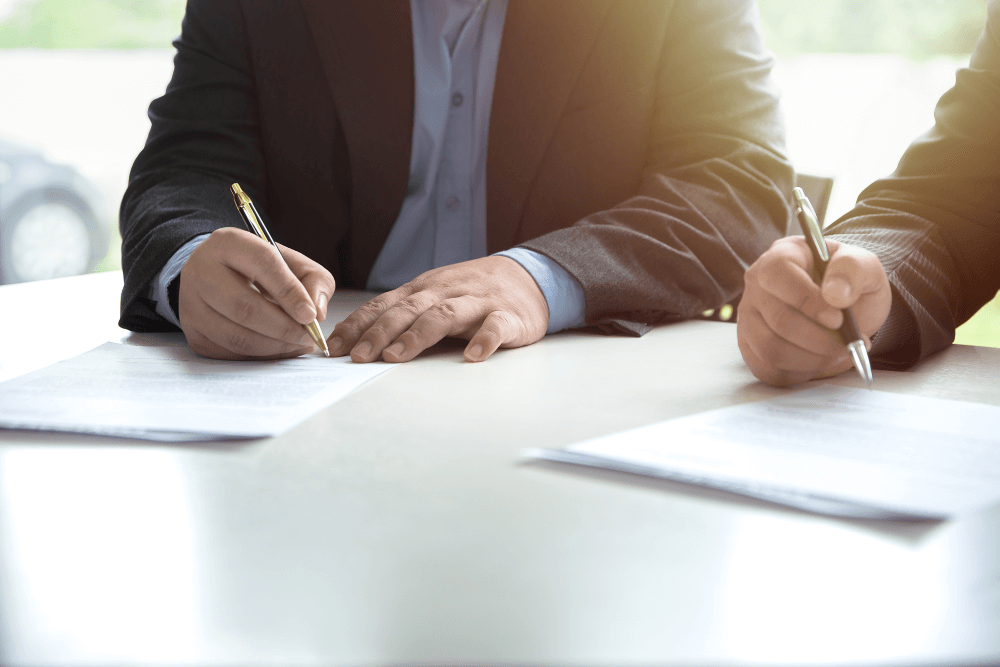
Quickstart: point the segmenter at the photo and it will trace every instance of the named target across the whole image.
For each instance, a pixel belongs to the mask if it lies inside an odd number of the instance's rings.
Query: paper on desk
[[[1000,407],[950,400],[824,385],[768,400],[710,411],[579,443],[562,450],[528,450],[529,457],[614,469],[708,486],[826,514],[871,518],[943,518],[1000,501]]]
[[[379,374],[394,366],[382,363],[354,364],[347,357],[331,359],[313,355],[284,360],[259,362],[210,360],[196,355],[186,346],[137,346],[107,343],[88,352],[0,384],[0,427],[81,432],[173,442],[262,437],[280,434]]]

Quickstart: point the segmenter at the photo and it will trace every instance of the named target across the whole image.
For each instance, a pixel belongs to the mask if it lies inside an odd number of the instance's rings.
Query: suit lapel
[[[401,0],[369,0],[344,2],[324,0],[301,0],[329,83],[346,140],[351,177],[350,281],[362,287],[397,217],[407,190],[414,112],[414,70],[411,21],[408,2]],[[333,161],[343,160],[343,156],[330,156]]]
[[[612,0],[574,0],[571,4],[561,0],[510,0],[506,16],[492,103],[487,160],[487,245],[490,253],[508,248],[515,243],[520,229],[525,205],[550,141],[575,85],[586,58],[610,10]]]

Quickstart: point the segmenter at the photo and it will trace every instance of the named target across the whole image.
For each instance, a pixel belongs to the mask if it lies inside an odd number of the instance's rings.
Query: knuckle
[[[797,310],[804,313],[807,312],[808,306],[815,295],[810,291],[805,291],[803,292],[793,292],[790,296],[795,302],[789,304]]]
[[[485,336],[495,343],[507,339],[516,339],[525,334],[524,328],[519,319],[514,317],[506,311],[493,311],[479,331]]]
[[[390,331],[380,322],[376,322],[367,329],[361,338],[361,340],[377,345],[390,338]]]
[[[455,303],[451,300],[444,300],[436,303],[428,309],[428,314],[442,321],[447,322],[453,321],[459,319],[459,314]]]
[[[777,308],[772,314],[770,320],[771,327],[775,332],[784,333],[788,333],[792,326],[794,318],[793,312],[787,308]]]
[[[239,297],[233,304],[233,320],[241,324],[253,321],[258,312],[258,307],[253,298],[243,297]]]
[[[410,295],[397,302],[390,310],[394,310],[412,320],[421,315],[428,310],[427,298],[422,296],[420,292]]]
[[[250,356],[253,353],[252,336],[244,330],[233,331],[227,338],[226,343],[226,348],[237,353]]]
[[[367,302],[358,308],[358,314],[366,318],[376,319],[385,313],[389,306],[380,298],[376,298]]]
[[[278,334],[281,340],[289,342],[303,342],[307,335],[302,325],[287,318],[284,318],[282,327]]]
[[[404,344],[406,348],[410,349],[416,347],[423,347],[426,340],[428,345],[433,342],[426,339],[430,338],[422,331],[418,329],[409,329],[396,338],[396,342],[400,342]]]
[[[343,340],[348,343],[358,338],[363,333],[363,329],[354,322],[345,320],[335,325],[333,333]]]
[[[324,286],[335,286],[335,280],[331,272],[321,265],[315,264],[308,264],[302,274],[304,278]]]
[[[206,242],[219,243],[228,243],[233,238],[239,236],[242,230],[235,227],[222,227],[212,232]]]
[[[822,311],[829,307],[825,302],[820,294],[807,294],[804,299],[802,304],[799,306],[799,310],[811,318],[813,318]]]
[[[280,286],[277,294],[273,295],[281,302],[287,302],[294,299],[300,295],[301,285],[298,281],[285,280]]]

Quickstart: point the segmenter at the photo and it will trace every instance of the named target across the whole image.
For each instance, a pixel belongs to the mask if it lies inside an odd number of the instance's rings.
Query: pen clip
[[[808,198],[800,187],[795,187],[793,191],[798,208],[797,213],[804,233],[808,238],[809,244],[814,248],[820,259],[824,264],[829,261],[829,253],[815,211]]]
[[[233,183],[230,188],[232,194],[237,207],[250,231],[255,233],[259,237],[267,242],[278,251],[279,255],[284,259],[277,245],[264,224],[263,220],[257,210],[251,199],[247,196],[238,183]]]

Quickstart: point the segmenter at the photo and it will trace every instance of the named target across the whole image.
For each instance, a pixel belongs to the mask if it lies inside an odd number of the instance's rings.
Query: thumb
[[[824,301],[831,306],[835,308],[841,309],[849,307],[857,300],[856,291],[853,283],[851,274],[847,273],[838,273],[832,276],[828,271],[824,278],[821,290]]]
[[[865,294],[876,291],[885,277],[884,270],[876,255],[866,250],[845,244],[837,244],[836,248],[831,250],[831,258],[825,272],[821,288],[822,297],[830,306],[840,309],[847,308],[853,305]]]

